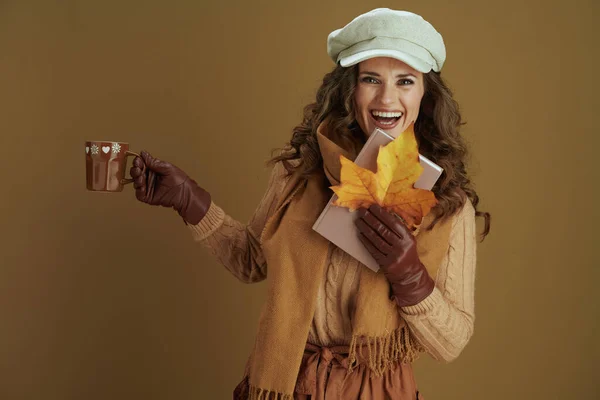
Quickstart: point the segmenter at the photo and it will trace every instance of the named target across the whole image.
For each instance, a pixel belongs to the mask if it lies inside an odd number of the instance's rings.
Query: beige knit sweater
[[[454,221],[450,236],[450,247],[436,275],[436,286],[432,294],[416,305],[399,309],[414,336],[434,359],[449,362],[456,358],[466,345],[473,333],[474,315],[474,286],[476,255],[476,240],[474,207],[468,201]],[[234,275],[243,282],[257,282],[266,278],[267,266],[261,251],[259,239],[266,222],[273,212],[286,181],[283,166],[279,163],[273,168],[267,189],[254,214],[247,225],[232,218],[213,202],[203,220],[197,225],[188,225],[195,240],[203,245]],[[317,306],[308,339],[311,343],[325,346],[350,344],[352,318],[361,268],[366,268],[346,253],[332,244],[324,279],[318,294]]]

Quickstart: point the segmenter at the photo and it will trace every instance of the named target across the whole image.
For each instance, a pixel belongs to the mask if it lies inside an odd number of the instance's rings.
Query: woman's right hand
[[[209,193],[201,187],[183,171],[171,163],[152,157],[147,151],[142,151],[139,157],[135,156],[130,172],[136,192],[136,198],[140,201],[147,204],[157,206],[170,207],[176,210],[186,223],[195,225],[200,222],[210,207],[211,197]]]

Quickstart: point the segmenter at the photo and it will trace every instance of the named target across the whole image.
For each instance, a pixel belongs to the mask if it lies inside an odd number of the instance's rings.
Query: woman
[[[177,167],[143,152],[135,159],[130,173],[135,180],[136,196],[141,202],[175,208],[189,227],[195,239],[207,247],[229,271],[244,282],[268,281],[268,298],[264,306],[255,343],[243,379],[234,392],[235,399],[414,399],[419,397],[410,363],[423,351],[438,360],[450,361],[458,356],[473,334],[474,310],[474,281],[476,254],[475,215],[485,217],[484,237],[489,231],[489,214],[477,211],[478,196],[469,183],[464,164],[466,149],[458,131],[461,121],[457,105],[439,74],[445,59],[445,48],[441,35],[417,14],[380,8],[360,16],[328,36],[328,53],[337,66],[325,76],[314,103],[306,107],[303,122],[293,130],[292,139],[282,152],[271,160],[274,166],[266,192],[248,225],[234,220],[212,201],[211,195]],[[353,160],[374,128],[381,128],[396,137],[413,124],[421,153],[445,169],[433,190],[438,202],[416,232],[410,232],[398,217],[377,206],[359,210],[356,223],[362,241],[382,268],[376,274],[313,231],[311,227],[332,194],[330,187],[339,184],[340,153]]]

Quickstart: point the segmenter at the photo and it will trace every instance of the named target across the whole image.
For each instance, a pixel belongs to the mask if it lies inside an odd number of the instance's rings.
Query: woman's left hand
[[[416,241],[412,234],[398,217],[386,211],[378,205],[373,205],[366,209],[362,208],[358,212],[359,217],[355,223],[359,230],[360,239],[382,269],[391,286],[393,297],[399,306],[408,306],[417,304],[428,296],[433,291],[435,284],[418,257]]]

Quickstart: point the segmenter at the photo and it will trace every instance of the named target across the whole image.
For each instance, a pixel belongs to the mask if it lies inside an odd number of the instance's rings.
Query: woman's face
[[[398,137],[413,122],[417,120],[421,100],[424,94],[423,74],[399,60],[385,57],[378,57],[369,59],[359,63],[358,80],[354,96],[356,119],[363,132],[369,137],[375,128],[382,129],[393,137]]]

